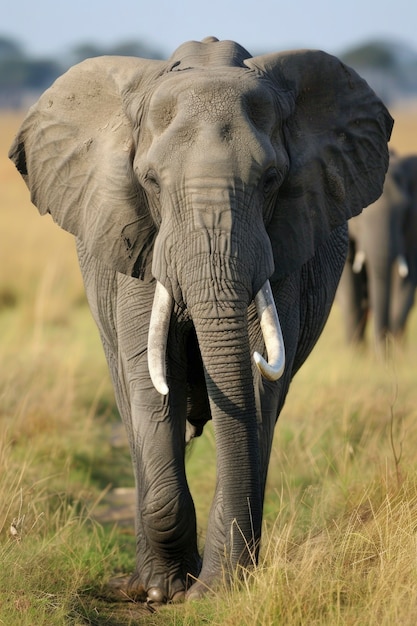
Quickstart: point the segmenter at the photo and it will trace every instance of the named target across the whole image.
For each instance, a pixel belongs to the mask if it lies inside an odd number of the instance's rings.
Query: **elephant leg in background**
[[[398,271],[394,271],[392,290],[390,317],[390,328],[393,336],[397,339],[401,341],[404,337],[407,319],[414,304],[415,292],[416,286],[411,274],[404,278],[399,276]]]
[[[133,464],[137,492],[136,519],[137,557],[136,569],[128,590],[134,596],[159,602],[180,598],[186,591],[187,575],[198,576],[201,562],[197,547],[195,510],[185,475],[185,421],[187,402],[185,382],[172,386],[168,399],[156,391],[150,379],[147,361],[147,332],[155,285],[144,285],[141,281],[110,271],[78,245],[78,252],[87,295],[92,312],[101,334],[114,385],[118,407],[127,431]],[[178,367],[177,377],[185,376]],[[168,590],[168,599],[163,590]]]
[[[390,323],[390,307],[392,287],[392,272],[390,272],[390,267],[386,268],[384,263],[380,265],[370,257],[367,268],[368,280],[369,298],[371,305],[374,334],[374,339],[376,352],[382,356],[386,356],[387,342],[391,334]]]
[[[337,299],[340,307],[345,329],[345,333],[346,341],[351,344],[362,344],[365,340],[365,334],[369,310],[367,290],[367,282],[366,269],[364,266],[359,273],[353,272],[352,266],[354,255],[353,243],[349,241],[349,248],[348,257],[344,266],[337,293]]]

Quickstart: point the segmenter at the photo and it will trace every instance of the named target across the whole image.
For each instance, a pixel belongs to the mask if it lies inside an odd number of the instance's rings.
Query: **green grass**
[[[29,626],[150,624],[287,625],[409,625],[417,622],[417,415],[416,400],[417,314],[413,314],[406,348],[385,365],[377,361],[370,351],[358,354],[344,346],[338,308],[334,309],[321,340],[295,380],[276,430],[265,503],[264,536],[259,567],[221,594],[196,603],[165,608],[153,614],[131,603],[110,603],[103,594],[107,579],[132,570],[134,561],[134,528],[96,522],[96,515],[109,488],[133,486],[130,460],[126,446],[111,446],[112,430],[118,419],[106,364],[97,333],[86,304],[72,239],[31,207],[24,186],[5,159],[0,160],[0,461],[0,624]],[[199,531],[202,542],[214,484],[215,452],[211,427],[188,453],[187,469],[198,512]],[[9,142],[10,119],[2,133]]]

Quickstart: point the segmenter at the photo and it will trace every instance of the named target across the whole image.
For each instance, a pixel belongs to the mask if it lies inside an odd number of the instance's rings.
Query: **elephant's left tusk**
[[[401,278],[405,278],[408,276],[409,272],[408,264],[406,259],[403,254],[399,254],[397,258],[398,266],[398,271],[399,275]]]
[[[155,292],[150,322],[148,337],[148,366],[152,382],[157,391],[163,395],[167,395],[169,390],[166,379],[166,350],[170,320],[173,304],[172,298],[167,290],[161,283],[157,282]]]
[[[253,356],[256,364],[263,377],[271,381],[277,380],[282,376],[285,366],[285,348],[281,328],[272,293],[269,281],[267,280],[255,297],[255,302],[268,356],[268,362],[256,351]]]

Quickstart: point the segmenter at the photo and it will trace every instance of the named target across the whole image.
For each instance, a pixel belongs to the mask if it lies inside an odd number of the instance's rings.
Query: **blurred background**
[[[205,3],[193,0],[145,2],[141,0],[75,0],[64,5],[53,0],[42,0],[35,3],[27,0],[6,4],[0,23],[0,108],[25,108],[60,74],[71,65],[87,57],[105,54],[137,55],[152,58],[167,58],[184,41],[213,35],[221,39],[232,39],[247,48],[252,55],[301,47],[321,49],[336,55],[359,71],[387,103],[410,102],[417,97],[417,3],[406,0],[352,0],[340,4],[329,0],[282,2],[271,0],[248,1],[213,0]]]
[[[100,339],[86,302],[73,237],[39,214],[31,204],[27,187],[6,155],[29,106],[67,67],[88,57],[109,53],[167,59],[182,42],[210,36],[237,41],[253,55],[299,48],[322,49],[341,58],[365,77],[396,118],[391,145],[400,156],[417,155],[417,0],[240,0],[179,0],[72,0],[64,3],[53,0],[9,0],[2,5],[0,27],[0,624],[59,626],[66,624],[136,624],[128,606],[107,605],[102,597],[103,583],[116,574],[134,571],[133,477],[126,439],[119,420]],[[335,305],[316,348],[293,382],[275,437],[265,501],[265,544],[258,579],[242,593],[206,602],[204,614],[188,618],[186,612],[201,611],[200,602],[176,609],[171,621],[151,621],[160,624],[301,624],[366,624],[370,626],[417,624],[416,545],[417,514],[416,419],[417,306],[411,311],[405,343],[397,346],[387,364],[375,358],[371,332],[367,331],[367,347],[346,346],[340,307]],[[187,456],[187,476],[197,509],[199,539],[202,544],[215,483],[215,444],[210,425]]]

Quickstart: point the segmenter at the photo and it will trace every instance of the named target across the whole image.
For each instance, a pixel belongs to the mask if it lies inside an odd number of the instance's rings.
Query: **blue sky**
[[[254,54],[266,51],[276,51],[301,47],[319,48],[335,54],[371,39],[388,39],[405,43],[417,51],[417,0],[306,0],[204,0],[118,0],[74,0],[64,3],[54,0],[7,0],[7,9],[3,8],[0,26],[0,35],[10,37],[21,43],[27,52],[36,56],[60,54],[80,43],[113,44],[132,39],[140,40],[168,56],[179,45],[188,39],[200,39],[208,35],[214,35],[221,39],[234,39]]]

